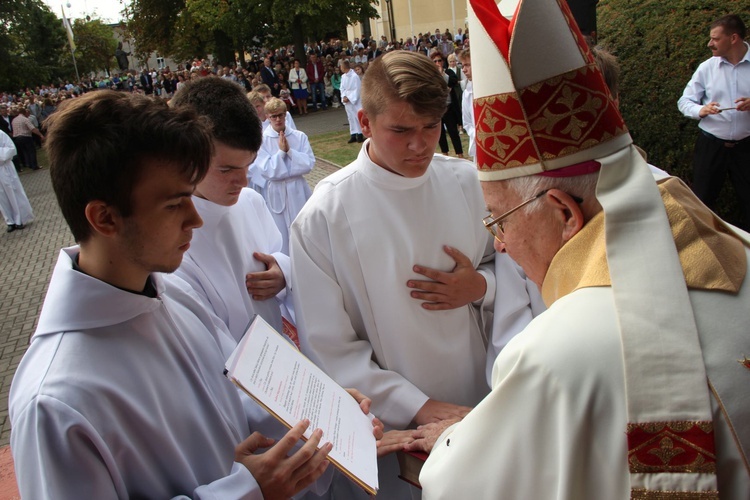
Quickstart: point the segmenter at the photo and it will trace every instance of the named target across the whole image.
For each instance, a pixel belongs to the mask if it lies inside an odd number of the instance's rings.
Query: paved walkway
[[[7,407],[9,390],[13,375],[33,333],[47,288],[53,266],[61,248],[75,243],[61,214],[51,187],[49,169],[21,172],[20,178],[34,211],[36,219],[26,229],[8,234],[4,232],[5,224],[0,224],[0,264],[0,447],[9,444],[10,429]],[[346,116],[343,108],[315,112],[303,117],[295,117],[297,128],[312,136],[328,132],[346,130]],[[319,159],[313,171],[306,177],[311,186],[340,167]],[[0,499],[9,497],[4,496],[0,482]]]

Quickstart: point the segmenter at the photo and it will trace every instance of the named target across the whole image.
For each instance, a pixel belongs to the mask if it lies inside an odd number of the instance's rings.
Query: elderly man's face
[[[527,276],[541,288],[552,259],[564,243],[562,232],[563,228],[559,221],[555,220],[552,209],[547,206],[542,206],[528,215],[522,210],[513,213],[505,220],[503,243],[495,239],[495,249],[499,252],[505,252],[522,267]],[[505,181],[481,182],[487,208],[494,217],[505,213],[525,201]],[[532,203],[545,205],[545,195]]]

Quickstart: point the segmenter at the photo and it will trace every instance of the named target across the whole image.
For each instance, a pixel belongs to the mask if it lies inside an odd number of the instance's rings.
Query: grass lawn
[[[348,130],[344,131],[331,132],[310,137],[309,138],[310,143],[315,156],[326,160],[342,167],[347,165],[356,159],[362,144],[356,142],[351,144],[346,143],[350,137]]]
[[[346,144],[350,137],[349,131],[343,131],[339,132],[332,132],[314,136],[309,138],[315,156],[326,160],[342,167],[355,160],[359,152],[361,145],[360,143]],[[468,136],[464,134],[460,135],[465,155],[468,150]],[[450,139],[448,139],[449,143],[450,154],[454,155]],[[440,152],[439,147],[436,147],[436,153]]]

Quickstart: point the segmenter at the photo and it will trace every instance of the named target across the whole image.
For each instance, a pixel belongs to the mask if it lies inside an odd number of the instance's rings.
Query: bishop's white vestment
[[[647,470],[635,449],[629,451],[627,435],[628,420],[622,346],[613,291],[609,283],[604,242],[604,213],[599,213],[554,257],[544,283],[543,294],[550,307],[505,347],[496,360],[491,393],[462,421],[446,430],[436,444],[419,477],[427,500],[463,498],[482,499],[631,499],[631,467]],[[682,207],[687,187],[675,191],[673,179],[664,184],[662,192],[686,278],[710,388],[716,455],[716,476],[721,499],[746,499],[750,488],[750,472],[747,459],[750,448],[750,407],[746,387],[750,379],[750,336],[746,333],[750,319],[750,285],[746,276],[750,252],[724,224],[703,209],[703,220]],[[674,457],[694,452],[690,444],[667,436],[655,450],[666,466]],[[667,355],[676,346],[652,346]],[[695,461],[693,469],[699,471],[702,463]],[[642,314],[647,317],[653,313],[645,309]]]

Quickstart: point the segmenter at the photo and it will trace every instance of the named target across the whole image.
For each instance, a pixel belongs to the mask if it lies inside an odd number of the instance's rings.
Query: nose
[[[237,169],[237,172],[234,184],[239,187],[247,187],[248,183],[248,172],[249,166],[244,169]]]
[[[188,204],[187,208],[187,212],[186,219],[184,225],[184,230],[190,230],[201,227],[203,225],[203,221],[194,206],[192,199],[189,199],[185,202]]]
[[[409,148],[410,150],[418,153],[421,152],[425,149],[427,142],[424,137],[425,131],[418,131],[417,133],[413,134],[412,138],[409,142]]]
[[[498,253],[504,253],[506,252],[505,248],[505,244],[504,242],[500,242],[496,237],[494,240],[494,245],[493,245],[495,249]]]

